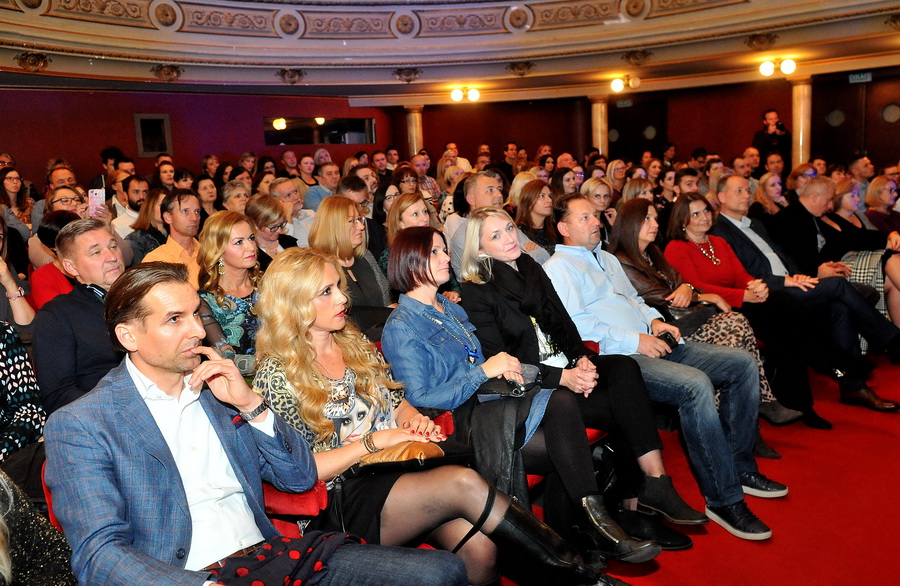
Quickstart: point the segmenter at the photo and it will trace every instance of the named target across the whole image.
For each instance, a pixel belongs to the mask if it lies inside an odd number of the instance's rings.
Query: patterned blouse
[[[41,405],[39,389],[27,352],[19,337],[8,323],[0,322],[0,380],[2,387],[0,394],[0,461],[4,460],[20,449],[38,441],[42,435],[46,417],[45,413]]]
[[[226,344],[232,347],[236,354],[254,354],[256,334],[259,328],[259,320],[253,309],[259,297],[258,290],[254,289],[250,295],[242,298],[225,294],[224,298],[229,302],[220,307],[215,295],[209,292],[201,292],[200,296],[207,304],[215,320],[221,328],[224,335],[224,340],[210,340],[214,345],[220,348]]]
[[[390,411],[385,411],[377,405],[371,405],[356,392],[357,377],[355,372],[346,367],[343,377],[337,380],[325,378],[330,387],[329,399],[324,405],[323,416],[334,424],[335,432],[326,441],[318,441],[314,432],[300,417],[296,399],[291,389],[282,362],[275,358],[269,357],[260,363],[254,381],[254,390],[268,400],[272,409],[303,436],[314,452],[327,451],[356,441],[365,433],[371,430],[381,430],[396,427],[393,412],[405,397],[402,389],[391,390],[380,386],[384,404],[392,405]]]

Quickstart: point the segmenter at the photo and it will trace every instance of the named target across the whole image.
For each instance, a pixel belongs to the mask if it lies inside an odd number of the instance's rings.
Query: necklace
[[[703,255],[710,260],[713,264],[717,266],[721,264],[721,260],[715,255],[715,251],[711,241],[707,235],[704,243],[708,248],[708,250],[702,246],[700,242],[691,240],[698,248]]]
[[[444,312],[460,329],[465,335],[468,343],[465,342],[456,335],[439,320],[431,315],[425,314],[427,318],[443,329],[464,348],[467,354],[467,363],[470,370],[476,366],[476,362],[479,356],[476,344],[471,334],[450,311]]]

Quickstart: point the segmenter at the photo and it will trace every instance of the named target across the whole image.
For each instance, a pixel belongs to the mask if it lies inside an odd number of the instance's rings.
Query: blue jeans
[[[318,585],[346,586],[351,584],[355,586],[385,586],[399,584],[414,584],[424,586],[464,586],[468,583],[466,570],[461,558],[446,551],[366,544],[346,544],[339,548],[327,561],[327,571]]]
[[[631,356],[638,362],[651,399],[677,407],[689,456],[701,490],[709,506],[723,506],[733,504],[744,498],[738,474],[758,471],[753,455],[759,403],[759,379],[756,361],[746,350],[687,341],[662,359],[637,354]],[[721,389],[720,407],[717,412],[714,397],[715,388]]]

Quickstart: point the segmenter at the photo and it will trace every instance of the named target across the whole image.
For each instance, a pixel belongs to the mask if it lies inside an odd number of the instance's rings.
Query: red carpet
[[[771,540],[751,543],[734,537],[714,523],[691,531],[695,547],[684,552],[663,552],[656,560],[642,565],[611,564],[610,573],[636,585],[755,585],[760,583],[791,584],[898,584],[894,570],[900,550],[897,537],[900,521],[899,491],[900,487],[900,412],[885,414],[839,404],[837,384],[816,374],[813,381],[817,412],[835,425],[830,431],[815,430],[798,423],[781,428],[762,423],[762,433],[767,442],[784,456],[779,460],[759,459],[760,469],[766,475],[789,486],[790,494],[783,499],[746,498],[751,509],[774,530]],[[665,464],[682,496],[693,506],[703,511],[703,502],[675,433],[663,433]],[[882,358],[870,384],[885,398],[900,400],[900,369]]]

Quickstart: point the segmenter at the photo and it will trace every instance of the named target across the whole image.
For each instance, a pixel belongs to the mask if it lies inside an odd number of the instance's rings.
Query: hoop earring
[[[224,275],[225,271],[224,262],[222,258],[220,258],[217,263],[217,271],[219,275]]]

